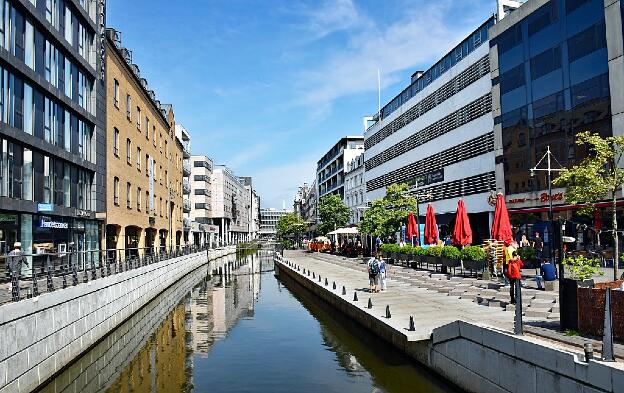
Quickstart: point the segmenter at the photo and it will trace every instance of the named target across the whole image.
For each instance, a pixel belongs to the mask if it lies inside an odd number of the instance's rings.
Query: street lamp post
[[[538,162],[535,167],[530,169],[530,176],[535,178],[535,172],[538,171],[546,172],[548,181],[549,209],[548,213],[549,217],[549,233],[551,237],[549,240],[550,255],[550,259],[553,264],[555,263],[554,256],[554,244],[553,239],[555,235],[553,225],[553,211],[552,188],[552,172],[562,172],[561,166],[550,150],[549,146],[547,146],[547,150],[543,157]],[[560,168],[552,168],[551,158],[555,160],[559,164]],[[538,168],[546,157],[546,168]],[[560,274],[563,274],[563,267],[560,263]]]

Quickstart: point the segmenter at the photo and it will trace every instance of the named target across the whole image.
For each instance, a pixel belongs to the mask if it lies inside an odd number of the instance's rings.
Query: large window
[[[141,207],[142,191],[140,187],[137,187],[136,197],[137,205],[137,211],[141,211]]]
[[[141,158],[142,160],[141,152],[141,148],[137,146],[137,153],[136,151],[137,160],[136,164],[138,172],[139,171],[141,171]]]
[[[136,108],[137,114],[137,130],[141,131],[141,118],[142,120],[141,113],[141,109],[138,105]]]
[[[126,189],[126,190],[127,208],[130,209],[131,207],[131,183],[127,182]]]
[[[126,115],[127,119],[131,121],[132,109],[132,100],[130,95],[128,93],[126,96]]]
[[[131,165],[131,140],[128,138],[127,137],[126,144],[126,148],[127,164]]]
[[[113,102],[115,107],[118,108],[119,108],[119,83],[115,78],[114,80],[114,91]]]
[[[119,179],[118,177],[114,177],[113,187],[114,199],[114,205],[119,206]]]
[[[113,151],[114,155],[118,157],[119,155],[119,130],[116,128],[114,128],[113,141]]]
[[[603,21],[591,27],[572,37],[568,41],[568,52],[570,63],[593,52],[601,48],[606,47],[606,38],[604,21]]]

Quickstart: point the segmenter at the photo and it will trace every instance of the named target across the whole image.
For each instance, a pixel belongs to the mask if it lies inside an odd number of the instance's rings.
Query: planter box
[[[440,258],[441,260],[442,266],[452,268],[460,267],[461,265],[461,260],[450,259],[444,258]]]
[[[560,299],[561,315],[561,325],[562,329],[579,330],[579,309],[578,288],[588,288],[594,285],[592,280],[579,281],[567,278],[563,280],[562,299]],[[604,316],[604,297],[602,302],[603,306],[603,318]]]
[[[579,285],[577,289],[578,319],[578,329],[584,334],[595,336],[602,336],[604,327],[605,302],[606,288],[619,288],[623,280],[596,284],[593,288]],[[614,339],[621,341],[624,340],[624,292],[620,291],[611,291],[611,304],[612,326]]]
[[[464,260],[463,263],[463,268],[467,270],[472,270],[476,271],[483,270],[486,266],[486,261],[480,261]]]

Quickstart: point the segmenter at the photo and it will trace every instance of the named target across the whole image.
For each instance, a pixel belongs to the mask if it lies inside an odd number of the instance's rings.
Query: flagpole
[[[380,72],[380,68],[377,69],[378,89],[378,121],[381,121],[381,91]]]

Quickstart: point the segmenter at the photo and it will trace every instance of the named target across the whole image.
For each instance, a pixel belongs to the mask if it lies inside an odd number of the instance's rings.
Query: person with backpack
[[[370,259],[368,263],[369,285],[370,292],[374,292],[375,293],[380,292],[378,288],[380,271],[381,271],[380,264],[377,255]]]
[[[379,254],[377,258],[379,260],[380,270],[379,277],[379,281],[381,289],[381,291],[386,291],[386,266],[385,262],[382,257]]]
[[[506,274],[508,279],[510,283],[510,292],[511,304],[516,304],[515,291],[516,282],[521,279],[521,270],[523,266],[523,263],[516,250],[511,253],[513,258],[508,261]]]

